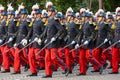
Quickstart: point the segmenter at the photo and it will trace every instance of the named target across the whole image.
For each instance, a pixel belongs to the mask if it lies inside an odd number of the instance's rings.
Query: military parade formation
[[[62,72],[66,77],[70,74],[72,74],[74,67],[78,65],[79,67],[79,73],[75,76],[87,75],[87,70],[88,70],[90,66],[88,65],[91,64],[93,68],[92,74],[94,72],[99,72],[101,75],[106,68],[113,70],[108,74],[119,74],[120,52],[120,7],[117,7],[115,12],[114,13],[110,12],[106,12],[102,9],[99,9],[95,14],[91,11],[89,9],[81,8],[78,12],[74,12],[72,8],[70,7],[67,9],[66,14],[61,13],[63,12],[58,12],[54,7],[52,2],[47,2],[46,5],[46,9],[41,10],[39,6],[37,3],[32,6],[32,10],[30,15],[27,10],[23,4],[18,5],[18,9],[16,10],[15,11],[11,4],[7,4],[7,10],[6,12],[4,6],[0,5],[0,66],[5,70],[1,70],[0,74],[5,73],[9,73],[13,75],[21,74],[21,67],[24,67],[24,71],[26,71],[30,70],[31,73],[25,76],[31,77],[29,76],[37,76],[39,70],[44,70],[46,74],[41,77],[44,78],[52,78],[52,75],[54,71],[58,71],[58,68],[61,68]],[[10,73],[10,67],[13,67],[14,71],[14,73]]]

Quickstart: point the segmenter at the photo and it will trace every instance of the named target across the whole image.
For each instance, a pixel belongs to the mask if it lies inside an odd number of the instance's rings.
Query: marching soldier
[[[120,9],[119,6],[116,10],[116,21],[115,25],[116,25],[114,36],[113,40],[113,44],[114,44],[112,48],[112,72],[109,73],[112,74],[118,74],[119,73],[119,69],[118,65],[120,60],[119,56],[120,58]]]
[[[104,69],[106,68],[108,64],[106,62],[103,58],[102,56],[105,55],[103,56],[108,56],[108,53],[106,52],[103,53],[104,50],[109,46],[109,42],[110,36],[109,35],[110,31],[110,27],[108,25],[105,21],[105,14],[106,13],[102,12],[98,15],[98,34],[97,32],[98,38],[97,37],[96,47],[94,51],[93,49],[93,55],[96,60],[102,65]]]
[[[64,63],[65,61],[65,55],[62,49],[66,44],[67,40],[66,39],[67,32],[66,28],[67,24],[66,22],[66,18],[63,14],[61,17],[61,24],[65,31],[64,30],[64,35],[61,35],[61,37],[64,37],[60,39],[60,47],[58,49],[58,56],[61,57],[59,58],[63,60]]]
[[[2,12],[1,16],[0,29],[0,50],[1,54],[0,58],[1,56],[0,61],[0,65],[2,65],[3,61],[3,57],[2,56],[4,51],[2,50],[4,50],[4,46],[7,35],[7,27],[6,23],[7,19],[7,12]],[[10,72],[10,70],[7,70],[7,72]]]
[[[28,60],[26,56],[26,48],[23,48],[27,45],[30,34],[30,32],[29,32],[31,28],[31,27],[28,26],[28,23],[26,19],[27,19],[27,17],[28,11],[24,9],[24,10],[21,11],[21,15],[22,21],[21,19],[20,25],[18,31],[18,33],[15,46],[16,46],[14,60],[14,73],[11,74],[20,74],[21,72],[20,68],[21,62],[22,59],[25,63],[26,65],[28,62]]]
[[[0,55],[0,69],[1,71],[1,66],[3,61],[2,54],[1,48],[0,51],[1,52]],[[3,10],[4,12],[4,8],[1,4],[0,6],[0,16],[3,16],[2,15]],[[1,27],[1,22],[2,18],[0,17],[0,25]]]
[[[34,22],[31,23],[33,23],[32,30],[33,30],[32,33],[31,41],[30,44],[32,41],[32,44],[29,49],[29,52],[28,57],[30,66],[30,70],[32,74],[28,75],[29,76],[37,76],[37,71],[38,73],[37,69],[37,65],[36,60],[38,60],[40,65],[41,62],[40,57],[40,55],[36,55],[37,52],[38,54],[38,52],[42,47],[42,46],[38,44],[38,39],[40,35],[41,35],[43,31],[42,30],[43,25],[41,21],[41,14],[42,14],[41,10],[38,10],[34,13],[36,13],[36,18]]]
[[[74,12],[71,12],[68,16],[69,20],[67,34],[67,44],[66,42],[67,47],[65,49],[66,65],[69,67],[69,73],[72,73],[72,68],[73,70],[72,65],[74,62],[74,60],[73,55],[76,54],[75,51],[70,52],[70,50],[72,50],[74,48],[75,44],[75,38],[79,32],[78,26],[75,24],[74,20],[75,16]],[[74,34],[73,35],[73,33],[74,33]]]
[[[51,66],[52,68],[52,63],[55,63],[63,69],[66,73],[65,75],[68,76],[68,68],[62,61],[58,56],[57,53],[57,49],[59,45],[59,38],[62,33],[63,29],[60,23],[61,14],[60,16],[60,14],[56,14],[54,18],[49,22],[48,21],[47,32],[46,40],[44,41],[46,41],[45,45],[47,45],[45,51],[46,52],[45,57],[45,73],[46,75],[41,78],[48,78],[52,77],[52,71]]]
[[[8,13],[9,19],[8,23],[9,22],[8,26],[8,30],[7,35],[6,42],[9,42],[5,45],[4,49],[3,58],[3,67],[5,71],[1,72],[4,73],[8,71],[6,70],[10,70],[10,65],[13,65],[14,59],[14,48],[11,47],[14,47],[13,46],[15,42],[15,40],[17,29],[15,21],[14,23],[14,18],[15,12],[13,11],[9,11]],[[13,48],[11,49],[10,51],[10,48]],[[10,64],[11,63],[13,64]]]
[[[88,68],[87,64],[88,60],[91,64],[98,66],[100,69],[100,75],[102,72],[102,66],[96,61],[92,55],[92,49],[94,48],[95,44],[94,40],[95,34],[95,30],[94,32],[95,27],[90,20],[90,18],[93,16],[88,12],[84,12],[82,15],[83,23],[84,21],[82,28],[82,33],[80,33],[84,36],[82,36],[82,40],[80,40],[81,42],[82,47],[80,47],[79,54],[80,52],[79,56],[80,54],[79,58],[80,72],[81,73],[77,74],[77,76],[84,75],[86,75],[87,68]]]
[[[106,21],[110,27],[110,46],[112,43],[112,41],[114,37],[115,27],[115,25],[114,18],[111,12],[107,12],[106,15]],[[108,52],[109,56],[105,56],[103,55],[104,60],[109,60],[110,62],[110,66],[107,68],[110,69],[112,68],[112,52],[110,48],[109,50],[105,50]]]

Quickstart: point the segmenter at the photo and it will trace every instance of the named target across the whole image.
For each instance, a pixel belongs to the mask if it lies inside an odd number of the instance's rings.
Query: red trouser
[[[79,71],[80,69],[80,74],[86,74],[86,68],[87,64],[86,53],[88,51],[82,48],[80,48],[79,53],[79,63],[80,67]]]
[[[28,60],[26,52],[26,48],[25,48],[20,52],[18,51],[22,49],[17,47],[16,47],[15,51],[14,60],[14,72],[20,72],[20,67],[21,63],[25,64],[24,65],[28,63]],[[23,63],[23,62],[24,62],[25,63]]]
[[[109,50],[105,51],[103,54],[102,52],[102,56],[105,61],[108,60],[109,61],[111,66],[112,66],[112,55],[111,50]],[[103,51],[105,50],[107,49],[103,49]]]
[[[64,63],[65,61],[65,55],[62,49],[62,47],[58,48],[58,54],[59,58],[63,60]]]
[[[51,70],[52,65],[54,62],[64,70],[65,70],[66,66],[65,65],[62,61],[58,56],[57,53],[57,49],[56,48],[53,48],[49,49],[45,49],[46,54],[45,57],[45,71],[46,75],[52,75],[52,68]]]
[[[94,67],[95,65],[98,69],[102,66],[92,55],[92,51],[93,50],[89,49],[86,51],[86,55],[87,61],[89,61]]]
[[[119,70],[118,63],[119,65],[120,59],[120,48],[113,47],[112,50],[112,72],[118,72]]]
[[[37,58],[38,59],[40,68],[45,68],[45,50],[42,50],[40,54],[40,56],[41,57]]]
[[[93,55],[94,58],[103,66],[105,63],[106,65],[106,62],[103,58],[102,56],[103,54],[102,55],[103,49],[99,48],[95,50],[92,55]],[[99,70],[99,68],[98,67],[94,65],[94,70]]]
[[[74,62],[72,55],[73,54],[69,51],[72,49],[68,48],[65,48],[65,53],[66,61],[65,61],[67,66],[68,66],[70,71],[72,71],[72,65]]]
[[[79,54],[78,55],[76,50],[74,50],[73,49],[72,54],[73,61],[78,63],[79,61],[79,56],[78,58]]]
[[[39,64],[43,64],[42,68],[43,66],[44,68],[44,59],[40,57],[41,56],[36,54],[41,50],[38,48],[30,47],[29,50],[28,58],[29,60],[30,69],[31,73],[37,73],[37,68],[38,66],[37,61],[39,61]],[[41,54],[41,53],[40,52],[40,54]]]
[[[0,47],[0,65],[2,65],[3,61],[3,53],[2,55],[4,47],[2,47],[4,46]]]
[[[11,49],[11,51],[8,51],[10,48],[8,48],[8,45],[5,45],[5,47],[4,47],[4,51],[3,51],[3,67],[5,70],[9,70],[10,69],[10,65],[13,65],[13,62],[14,62],[14,48]],[[7,51],[7,52],[6,52]]]

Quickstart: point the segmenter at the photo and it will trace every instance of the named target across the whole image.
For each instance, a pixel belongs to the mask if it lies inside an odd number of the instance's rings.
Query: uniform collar
[[[70,20],[70,24],[73,24],[74,23],[73,19],[71,22]]]
[[[8,21],[14,21],[14,18],[12,18]]]
[[[36,18],[36,22],[37,21],[41,20],[41,18]]]

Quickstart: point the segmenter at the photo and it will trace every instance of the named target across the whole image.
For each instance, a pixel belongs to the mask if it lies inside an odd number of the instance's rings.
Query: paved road
[[[100,73],[93,73],[89,72],[93,69],[91,68],[89,68],[88,72],[87,70],[87,75],[85,76],[77,76],[75,75],[79,72],[78,67],[77,65],[73,71],[73,74],[71,74],[67,77],[65,77],[62,73],[61,75],[62,72],[59,68],[58,72],[54,72],[53,74],[53,78],[49,78],[45,79],[41,78],[42,75],[44,75],[44,70],[39,71],[39,73],[37,77],[26,77],[26,75],[30,73],[29,71],[25,72],[24,72],[22,67],[21,71],[22,69],[22,74],[16,75],[12,75],[9,73],[0,73],[0,80],[120,80],[120,74],[113,74],[115,75],[108,74],[111,70],[112,69],[107,70],[109,69],[104,70],[103,74],[101,75],[98,74]],[[11,71],[13,71],[13,68],[11,68]]]

